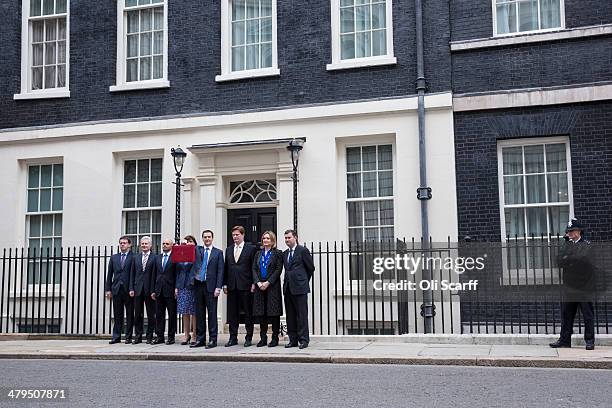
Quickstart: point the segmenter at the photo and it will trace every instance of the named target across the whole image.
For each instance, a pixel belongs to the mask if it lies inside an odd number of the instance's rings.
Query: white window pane
[[[41,231],[41,216],[37,215],[35,216],[30,216],[29,221],[29,237],[40,237]]]
[[[126,208],[134,208],[135,206],[135,198],[136,186],[134,185],[125,185],[124,188],[123,207]]]
[[[38,208],[39,194],[39,190],[29,190],[28,193],[28,202],[27,211],[30,212],[36,212],[40,209]]]
[[[521,204],[524,202],[523,185],[523,176],[504,176],[504,204],[508,205],[513,204]]]
[[[134,34],[132,35],[128,35],[127,38],[127,57],[130,58],[137,57],[138,55],[139,41],[138,43],[139,38],[139,34]]]
[[[272,41],[272,19],[270,18],[266,18],[261,20],[261,41],[264,42],[268,42]]]
[[[393,196],[393,175],[392,171],[381,171],[378,173],[379,181],[379,196],[383,197],[386,196]]]
[[[63,208],[63,188],[54,188],[53,191],[53,195],[52,199],[53,201],[52,206],[52,210],[55,211],[61,211]]]
[[[140,211],[139,214],[139,230],[138,232],[142,234],[143,233],[150,233],[151,231],[151,211]]]
[[[259,1],[257,0],[246,0],[246,17],[249,18],[254,18],[259,16]]]
[[[502,150],[503,158],[503,174],[505,175],[522,174],[523,170],[522,163],[522,147],[513,147],[511,148],[505,148]]]
[[[546,154],[546,167],[548,172],[565,171],[567,170],[566,155],[566,151],[565,144],[551,144],[545,146]]]
[[[272,67],[272,44],[270,43],[266,43],[261,45],[261,68],[270,67]]]
[[[263,17],[268,16],[272,16],[272,0],[261,0],[261,16]]]
[[[40,175],[40,167],[36,165],[37,166],[29,166],[28,173],[28,187],[30,188],[34,188],[39,187],[40,179],[39,181]]]
[[[233,0],[232,3],[232,17],[233,21],[240,20],[245,18],[245,0]]]
[[[149,205],[149,184],[138,184],[137,187],[137,207],[148,207]]]
[[[138,5],[138,0],[125,0],[125,6],[128,7],[134,6]]]
[[[139,0],[138,3],[138,5],[144,5],[151,4],[151,0]]]
[[[65,13],[67,10],[67,0],[56,0],[56,13],[58,14]]]
[[[370,42],[371,34],[370,32],[360,32],[356,34],[356,51],[355,56],[356,58],[369,57],[371,54],[371,46]]]
[[[127,66],[126,75],[127,73],[126,81],[129,82],[134,81],[138,81],[138,60],[136,59],[130,59],[132,60],[127,60]]]
[[[526,176],[527,203],[546,203],[545,192],[545,182],[544,175],[535,175],[531,176]]]
[[[346,6],[352,6],[354,4],[354,0],[340,0],[340,5],[341,7]]]
[[[537,0],[531,0],[518,3],[519,9],[519,31],[526,31],[537,30],[538,28]]]
[[[377,197],[377,172],[369,172],[367,173],[363,173],[363,197]]]
[[[50,238],[45,238],[41,240],[41,255],[45,256],[50,255],[52,255],[50,251],[53,246],[53,240]],[[46,269],[44,269],[44,270],[46,274],[46,270],[47,264],[45,263],[41,266]]]
[[[57,44],[57,62],[61,64],[65,64],[66,62],[66,42],[64,41],[59,41]]]
[[[151,170],[151,181],[161,181],[162,179],[162,159],[151,159],[151,164],[150,162]]]
[[[361,171],[361,148],[357,147],[347,148],[347,172],[357,171]]]
[[[370,14],[370,6],[359,6],[355,8],[355,29],[358,31],[369,30],[371,29]]]
[[[379,214],[378,207],[378,202],[374,201],[363,202],[364,212],[364,225],[369,226],[376,226],[380,224],[378,218]]]
[[[383,227],[385,228],[381,228],[381,235],[380,239],[383,241],[389,242],[394,240],[394,228],[392,227]]]
[[[43,68],[41,67],[39,68],[33,68],[32,73],[32,88],[33,90],[42,89],[43,83],[42,85],[43,79]]]
[[[54,164],[53,167],[53,186],[57,187],[59,186],[63,186],[63,165],[61,164]]]
[[[151,78],[151,57],[140,58],[140,80],[150,80]]]
[[[241,45],[245,43],[245,23],[243,22],[235,22],[233,23],[232,24],[232,45]]]
[[[45,65],[51,65],[56,64],[56,43],[46,43],[45,46]]]
[[[540,9],[541,29],[557,28],[561,26],[560,0],[540,0]]]
[[[147,159],[142,159],[137,161],[137,170],[138,168],[137,175],[137,181],[141,183],[143,182],[147,182],[150,180],[149,177],[149,167],[150,161]]]
[[[259,42],[259,20],[248,20],[246,26],[246,42],[247,44],[251,44]]]
[[[154,41],[153,52],[156,56],[157,55],[163,54],[163,31],[157,31],[155,32],[154,33]]]
[[[349,231],[349,242],[362,242],[363,240],[363,232],[361,228],[350,228]]]
[[[377,169],[377,146],[366,146],[362,148],[362,163],[364,171],[373,170]]]
[[[56,86],[55,79],[56,81],[56,67],[54,66],[46,66],[44,70],[45,78],[45,89],[50,88],[55,88]]]
[[[136,234],[138,231],[138,212],[134,211],[132,212],[127,212],[126,215],[126,222],[125,233],[128,234]]]
[[[527,216],[527,235],[529,236],[533,235],[534,236],[548,235],[547,234],[546,208],[526,208]]]
[[[58,65],[57,68],[57,87],[65,87],[66,85],[66,65]]]
[[[32,23],[32,42],[35,43],[43,42],[44,40],[44,21],[35,21],[33,22]]]
[[[43,56],[44,44],[35,44],[33,45],[32,60],[32,65],[35,66],[42,66],[43,64]]]
[[[54,14],[54,0],[43,0],[43,15],[50,15]]]
[[[157,56],[153,57],[153,79],[158,79],[163,78],[163,56]]]
[[[363,226],[363,213],[362,202],[348,202],[348,227],[357,226]]]
[[[66,19],[64,18],[60,18],[62,19],[58,19],[58,31],[57,38],[60,40],[65,40],[66,38]]]
[[[42,0],[30,0],[30,16],[40,16],[41,14],[41,6]]]
[[[147,56],[151,55],[152,47],[152,34],[150,33],[145,33],[140,35],[140,56]]]
[[[347,198],[361,198],[361,174],[347,174]]]
[[[378,170],[388,170],[392,169],[392,145],[382,145],[378,147]]]
[[[163,28],[163,24],[164,18],[163,9],[162,7],[158,7],[154,9],[154,29],[157,30],[162,30]]]
[[[161,210],[153,210],[152,212],[151,210],[152,223],[151,232],[154,233],[160,233],[161,231]]]
[[[132,183],[136,181],[136,161],[134,160],[129,160],[124,162],[124,183]]]
[[[371,2],[371,0],[356,0],[355,3],[355,5],[360,5],[367,4]]]
[[[49,41],[56,40],[57,36],[57,20],[53,19],[54,20],[47,20],[45,24],[45,41]]]
[[[549,202],[569,202],[568,191],[568,182],[566,173],[559,173],[557,174],[551,174],[547,175],[548,189],[548,196]]]
[[[40,192],[40,211],[50,211],[51,209],[51,189],[41,189]]]
[[[150,186],[150,206],[161,206],[162,202],[162,184],[160,183],[152,183]]]
[[[135,10],[136,11],[129,11],[127,14],[127,33],[137,33],[139,30],[139,11]]]
[[[550,231],[551,235],[555,236],[559,236],[563,235],[565,230],[566,224],[569,219],[569,206],[561,206],[559,207],[551,207],[548,209],[549,215],[549,222],[551,230]]]
[[[379,202],[380,210],[380,225],[394,225],[394,215],[393,200],[384,200]]]
[[[543,145],[537,145],[535,146],[525,146],[524,150],[525,164],[525,170],[526,174],[533,173],[540,173],[544,172],[544,149]]]
[[[63,220],[62,214],[55,214],[54,231],[54,235],[57,236],[61,236],[62,234],[62,218]]]
[[[259,47],[256,43],[255,45],[247,45],[246,50],[246,69],[255,69],[259,67]]]
[[[364,240],[367,241],[379,241],[379,229],[377,228],[365,228],[364,231]]]
[[[351,59],[355,59],[355,34],[347,34],[341,36],[341,60]]]
[[[52,182],[52,165],[45,165],[41,166],[41,187],[50,187]]]
[[[502,5],[497,5],[496,11],[497,29],[497,34],[504,34],[516,32],[517,21],[516,12],[516,4],[504,4]]]
[[[244,63],[245,65],[244,57],[245,47],[241,46],[239,47],[233,47],[232,50],[232,71],[237,71],[244,70]]]
[[[53,216],[54,215],[51,214],[47,215],[43,215],[42,218],[42,230],[41,234],[45,237],[49,237],[53,235]]]
[[[354,32],[354,12],[353,8],[344,8],[340,10],[341,23],[340,34],[345,33]]]
[[[386,30],[378,30],[372,32],[372,56],[378,56],[387,54],[386,43]]]
[[[372,29],[377,29],[386,28],[386,6],[383,2],[379,4],[374,4],[372,7]]]

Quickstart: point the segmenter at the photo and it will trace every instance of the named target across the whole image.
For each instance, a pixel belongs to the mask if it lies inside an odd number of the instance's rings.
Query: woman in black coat
[[[282,251],[276,249],[276,235],[271,231],[267,231],[262,234],[261,238],[263,249],[257,252],[252,266],[254,283],[256,286],[253,302],[253,316],[259,318],[260,324],[260,333],[261,339],[256,347],[262,347],[268,345],[268,347],[275,347],[279,344],[280,317],[283,313],[282,292],[280,278],[283,266],[283,258]],[[269,344],[267,342],[268,323],[272,324],[272,338]]]

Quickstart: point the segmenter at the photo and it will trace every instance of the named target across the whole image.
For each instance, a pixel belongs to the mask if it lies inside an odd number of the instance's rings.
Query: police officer
[[[594,272],[590,242],[583,238],[583,226],[577,219],[573,218],[568,222],[565,237],[565,242],[560,249],[558,259],[559,267],[563,268],[563,297],[561,305],[561,327],[560,338],[549,346],[553,348],[571,348],[571,338],[575,316],[578,308],[580,307],[584,323],[584,337],[586,345],[586,350],[594,350],[594,305],[591,299],[595,289],[594,282]]]

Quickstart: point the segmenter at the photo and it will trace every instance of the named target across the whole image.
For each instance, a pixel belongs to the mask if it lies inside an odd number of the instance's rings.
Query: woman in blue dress
[[[184,331],[184,341],[180,343],[183,345],[195,344],[190,340],[196,337],[196,319],[195,312],[196,308],[192,282],[193,280],[191,276],[192,262],[181,262],[176,265],[176,270],[177,276],[176,281],[177,303],[177,312],[182,315]],[[189,245],[197,245],[196,238],[191,235],[186,235],[182,243]]]

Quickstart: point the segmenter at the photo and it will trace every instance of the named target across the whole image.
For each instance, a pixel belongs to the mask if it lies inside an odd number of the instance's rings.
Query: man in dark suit
[[[255,287],[253,280],[252,269],[253,260],[256,253],[256,247],[244,241],[245,229],[241,226],[234,226],[231,231],[234,244],[226,249],[225,256],[224,285],[223,289],[227,296],[227,306],[230,337],[225,346],[228,347],[238,344],[237,338],[239,323],[239,314],[241,309],[245,314],[245,326],[246,332],[244,347],[252,346],[252,339],[254,326],[252,315],[253,294]]]
[[[175,265],[171,260],[171,254],[173,242],[172,239],[165,238],[162,243],[162,253],[157,257],[156,266],[155,292],[151,296],[156,302],[156,331],[157,337],[152,344],[159,344],[164,343],[164,334],[166,314],[166,309],[168,313],[168,339],[166,345],[175,344],[176,322],[177,306],[175,293],[176,281],[176,274]]]
[[[214,235],[211,230],[204,230],[202,236],[204,245],[196,247],[196,255],[191,272],[190,277],[194,286],[194,293],[196,300],[196,318],[197,336],[196,343],[189,347],[200,347],[204,346],[208,349],[216,347],[217,343],[218,326],[217,321],[217,304],[223,282],[224,268],[223,252],[212,245]],[[206,312],[208,312],[209,343],[206,345]]]
[[[308,312],[307,294],[310,293],[309,283],[315,269],[312,257],[309,251],[306,247],[297,244],[297,233],[293,230],[286,230],[284,236],[285,242],[288,248],[283,255],[285,272],[283,286],[289,343],[284,347],[289,348],[299,346],[300,349],[306,348],[309,343]]]
[[[145,236],[140,239],[140,253],[135,255],[134,280],[132,286],[134,289],[135,329],[135,338],[132,344],[138,344],[142,342],[144,311],[146,306],[147,319],[146,344],[152,344],[156,321],[156,302],[150,297],[155,288],[155,283],[154,278],[156,274],[155,270],[156,266],[156,255],[151,252],[151,237]]]
[[[109,344],[119,343],[121,338],[121,333],[124,321],[124,309],[127,316],[127,322],[125,338],[125,344],[131,343],[132,339],[133,323],[134,316],[133,297],[132,276],[134,272],[134,256],[130,250],[131,246],[131,242],[130,238],[126,236],[122,236],[119,241],[120,252],[111,256],[108,267],[105,287],[106,297],[112,299],[113,307],[114,321],[112,339]]]

